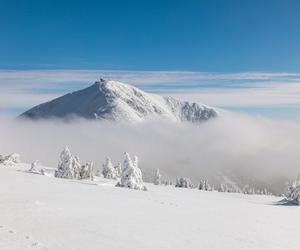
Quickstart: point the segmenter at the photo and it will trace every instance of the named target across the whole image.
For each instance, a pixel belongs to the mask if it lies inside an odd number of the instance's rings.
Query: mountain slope
[[[19,117],[35,119],[56,117],[61,118],[65,118],[73,115],[89,119],[99,119],[119,121],[125,121],[136,122],[155,117],[165,118],[169,120],[178,121],[184,121],[197,122],[209,119],[218,116],[218,112],[214,109],[201,104],[186,102],[182,102],[176,99],[147,93],[127,84],[115,81],[106,81],[102,79],[91,86],[85,89],[70,93],[46,103],[36,106],[20,115]]]

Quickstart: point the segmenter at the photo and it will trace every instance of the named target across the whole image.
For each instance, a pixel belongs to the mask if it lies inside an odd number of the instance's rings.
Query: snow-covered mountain
[[[171,97],[165,97],[154,94],[147,93],[135,87],[116,81],[108,81],[101,79],[91,86],[82,90],[67,94],[48,102],[36,106],[20,115],[19,117],[35,119],[56,117],[61,118],[65,118],[69,116],[77,116],[89,119],[100,119],[118,121],[137,122],[156,117],[165,118],[174,121],[179,121],[200,122],[218,116],[218,111],[214,109],[201,104],[180,101]]]

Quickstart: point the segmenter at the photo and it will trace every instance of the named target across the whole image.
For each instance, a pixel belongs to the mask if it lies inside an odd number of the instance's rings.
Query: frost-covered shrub
[[[160,185],[161,183],[161,175],[159,170],[157,167],[155,174],[153,183],[156,185]]]
[[[70,151],[68,147],[65,147],[63,151],[61,152],[58,165],[58,169],[55,172],[55,177],[59,178],[76,179],[80,179],[81,166],[79,158],[77,156],[73,156]]]
[[[213,190],[211,186],[209,185],[208,180],[200,180],[199,187],[198,186],[199,190],[209,191],[212,191]]]
[[[115,179],[117,176],[115,169],[112,164],[111,159],[108,157],[106,157],[106,160],[102,167],[103,167],[102,170],[102,175],[105,177],[103,178],[111,179]]]
[[[11,154],[6,156],[0,155],[0,164],[2,164],[8,166],[13,166],[19,163],[20,163],[20,155],[15,153],[13,153]]]
[[[190,180],[190,179],[182,177],[178,177],[177,176],[176,181],[175,187],[188,188],[193,188],[193,185],[191,181]]]
[[[142,173],[141,171],[138,167],[138,159],[135,155],[134,160],[133,162],[127,152],[125,152],[125,159],[123,165],[122,173],[120,181],[116,185],[120,187],[125,187],[133,189],[142,190],[147,190],[143,182]]]

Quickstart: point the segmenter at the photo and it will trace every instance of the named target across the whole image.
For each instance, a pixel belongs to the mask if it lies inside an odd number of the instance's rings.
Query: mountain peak
[[[107,82],[108,81],[103,78],[98,79],[100,80],[95,81],[94,85],[95,84],[98,84],[96,85],[102,84]]]
[[[100,80],[96,81],[93,85],[85,89],[74,92],[45,103],[39,105],[31,109],[20,115],[20,117],[27,118],[36,119],[56,117],[63,118],[71,116],[77,116],[89,119],[95,119],[131,122],[136,122],[141,121],[155,117],[163,118],[168,120],[179,121],[200,122],[218,116],[218,111],[201,104],[180,101],[170,97],[165,97],[148,93],[130,85],[117,81],[100,78]],[[94,90],[96,86],[97,91]]]
[[[103,78],[100,78],[100,79],[94,82],[95,87],[96,86],[100,86],[98,87],[103,86],[104,86],[108,84],[109,81],[110,83],[110,81]]]
[[[133,91],[133,89],[137,89],[136,88],[130,85],[122,83],[123,82],[112,80],[108,80],[101,78],[99,79],[101,80],[95,81],[94,86],[96,86],[101,91],[104,93],[110,92],[129,91]]]

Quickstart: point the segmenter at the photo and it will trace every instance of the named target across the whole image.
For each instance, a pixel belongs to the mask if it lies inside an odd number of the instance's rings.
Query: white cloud
[[[300,82],[298,83],[294,83],[268,84],[246,88],[232,88],[228,89],[220,88],[204,88],[191,91],[187,90],[187,91],[176,92],[176,91],[169,93],[171,96],[179,98],[183,98],[187,100],[196,101],[200,102],[207,103],[213,106],[247,107],[272,106],[297,105],[296,106],[300,105]]]
[[[140,71],[94,70],[27,70],[23,71],[19,70],[2,71],[0,73],[0,84],[5,81],[19,83],[26,83],[44,81],[48,84],[60,82],[71,82],[76,83],[81,82],[94,81],[100,77],[104,77],[126,81],[133,84],[183,83],[188,82],[206,83],[207,81],[218,80],[227,80],[231,81],[238,80],[277,80],[300,81],[300,74],[294,73],[279,73],[257,72],[228,73],[206,72],[173,71]]]
[[[44,94],[38,93],[40,94],[30,93],[25,93],[21,92],[21,93],[16,92],[14,93],[0,93],[0,111],[1,109],[20,108],[25,107],[29,107],[48,101],[57,97],[58,97],[58,95],[52,94]]]

